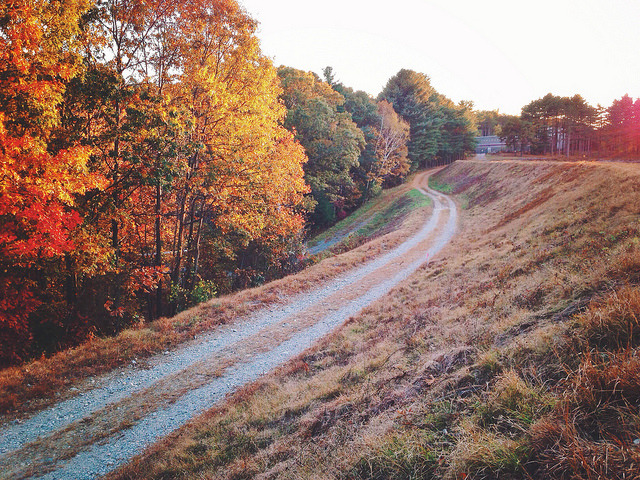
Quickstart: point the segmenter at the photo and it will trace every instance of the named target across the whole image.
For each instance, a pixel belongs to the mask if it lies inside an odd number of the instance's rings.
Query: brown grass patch
[[[640,415],[637,408],[640,397],[640,360],[636,349],[626,349],[613,354],[603,355],[585,352],[585,356],[576,372],[571,374],[570,380],[562,400],[551,414],[534,425],[531,430],[532,461],[539,475],[551,479],[591,479],[596,478],[619,479],[636,479],[640,477]]]
[[[632,348],[640,345],[640,289],[631,287],[625,287],[609,295],[602,300],[594,303],[588,311],[578,317],[578,321],[583,331],[583,335],[588,342],[589,347],[607,350],[615,350]]]
[[[538,207],[549,200],[554,194],[554,187],[548,187],[537,193],[536,198],[515,210],[509,213],[494,226],[489,228],[485,233],[489,233],[493,230],[503,227],[512,221],[520,218],[526,213]]]

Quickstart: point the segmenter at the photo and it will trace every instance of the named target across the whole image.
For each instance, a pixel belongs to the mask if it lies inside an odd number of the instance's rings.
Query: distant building
[[[476,136],[476,153],[496,153],[501,152],[507,149],[506,143],[497,136],[495,135]]]

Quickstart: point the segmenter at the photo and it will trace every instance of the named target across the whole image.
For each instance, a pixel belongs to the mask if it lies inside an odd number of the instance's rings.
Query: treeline
[[[12,364],[34,355],[72,345],[92,335],[111,334],[131,324],[168,315],[223,292],[254,285],[302,268],[305,229],[328,226],[385,187],[402,182],[411,169],[450,161],[472,150],[473,118],[468,104],[456,105],[434,91],[425,75],[402,70],[376,99],[335,82],[331,69],[325,69],[325,79],[290,68],[276,69],[260,51],[255,22],[234,0],[73,0],[61,2],[15,0],[0,5],[0,302],[0,364]]]
[[[520,116],[501,115],[496,112],[479,112],[479,125],[482,131],[493,131],[506,141],[508,147],[515,152],[549,155],[593,155],[609,158],[640,158],[640,99],[633,100],[627,94],[607,108],[590,106],[579,94],[572,97],[562,97],[548,94],[542,98],[534,101],[523,107]]]
[[[408,144],[409,156],[413,168],[424,168],[447,164],[462,158],[475,149],[476,123],[476,114],[473,110],[473,103],[464,101],[456,104],[435,90],[426,75],[409,70],[404,69],[390,79],[379,97],[390,102],[394,108],[410,124],[410,140]]]
[[[303,146],[308,156],[308,161],[305,167],[305,178],[310,186],[315,209],[310,219],[312,228],[330,225],[379,192],[383,187],[396,185],[402,182],[408,173],[417,169],[449,163],[474,151],[476,130],[475,115],[470,102],[455,104],[434,89],[426,75],[404,69],[391,78],[376,100],[363,91],[356,91],[337,81],[331,67],[324,68],[324,81],[315,74],[281,66],[279,73],[284,91],[283,98],[287,111],[285,125]]]

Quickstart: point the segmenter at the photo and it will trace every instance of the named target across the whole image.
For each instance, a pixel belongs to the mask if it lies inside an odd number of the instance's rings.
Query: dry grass
[[[488,478],[522,475],[532,450],[530,429],[552,406],[550,383],[567,376],[558,352],[565,348],[569,319],[597,293],[630,279],[636,259],[629,249],[638,233],[628,216],[639,214],[637,196],[619,194],[639,178],[613,169],[603,176],[599,166],[552,164],[469,164],[460,162],[440,175],[436,183],[458,195],[464,205],[460,235],[441,257],[417,273],[386,300],[367,309],[328,339],[263,382],[257,394],[235,395],[225,403],[223,413],[205,415],[175,437],[179,440],[168,439],[113,478],[198,478],[437,478],[442,476]],[[194,438],[205,442],[207,451],[234,451],[233,458],[194,457],[189,447]],[[609,190],[614,183],[620,190]]]
[[[533,347],[522,344],[505,353],[513,355],[511,362],[519,371],[510,370],[493,381],[490,389],[465,408],[470,417],[458,425],[460,439],[449,457],[449,466],[444,472],[444,477],[481,479],[542,478],[553,480],[628,479],[640,479],[640,414],[637,409],[640,402],[640,338],[634,335],[640,313],[640,288],[625,286],[591,302],[587,310],[577,316],[551,338],[541,333],[534,333],[537,344]],[[540,370],[534,375],[529,368],[532,354],[539,359],[542,353],[547,362],[555,363],[564,374],[551,383],[545,383],[551,378]]]
[[[558,393],[560,400],[551,414],[540,419],[531,429],[531,445],[534,456],[532,463],[539,475],[552,479],[574,478],[579,479],[605,478],[610,479],[640,479],[640,415],[638,408],[640,401],[640,363],[639,350],[640,288],[636,286],[625,286],[593,302],[585,312],[577,316],[571,339],[575,350],[567,349],[565,363],[568,373],[562,389]]]
[[[640,229],[640,171],[636,165],[541,162],[458,162],[437,176],[435,184],[454,193],[462,206],[459,233],[450,246],[381,301],[369,307],[317,345],[272,374],[232,396],[113,475],[112,479],[164,478],[353,479],[376,478],[574,478],[633,478],[638,449],[632,451],[637,432],[637,317],[635,284],[638,280]],[[303,279],[319,278],[327,270],[356,262],[359,255],[374,254],[382,239],[329,262]],[[598,405],[611,407],[602,417]],[[277,288],[298,288],[288,283],[273,286]],[[252,295],[268,294],[261,289]]]
[[[539,166],[538,179],[515,195],[507,195],[518,215],[508,213],[495,225],[495,234],[507,229],[516,238],[530,238],[522,245],[534,250],[515,249],[515,259],[498,272],[497,282],[513,291],[513,304],[530,312],[525,318],[494,338],[493,346],[485,356],[484,365],[511,365],[508,398],[519,407],[504,409],[500,399],[505,395],[504,378],[492,382],[488,392],[466,407],[472,420],[459,423],[460,439],[448,458],[449,465],[442,474],[449,478],[541,478],[558,479],[639,478],[640,454],[633,441],[639,438],[637,410],[640,374],[636,354],[640,305],[637,288],[629,286],[638,283],[638,220],[640,212],[637,166],[592,166],[559,164]],[[505,166],[513,174],[523,172],[520,164]],[[471,205],[483,192],[467,192]],[[573,315],[582,311],[590,298],[592,304],[573,321]],[[530,409],[545,404],[547,409]],[[532,405],[521,400],[527,398],[533,400]],[[509,176],[518,184],[523,180]]]
[[[586,313],[578,318],[577,338],[582,340],[578,368],[570,368],[574,362],[567,361],[568,377],[559,394],[560,401],[552,413],[538,421],[531,429],[532,466],[539,475],[552,479],[589,479],[596,478],[619,479],[640,479],[640,414],[637,409],[640,402],[640,374],[639,339],[616,333],[613,328],[620,327],[623,332],[634,325],[640,312],[640,288],[626,289],[621,292],[614,292],[601,302],[595,302]]]
[[[594,303],[588,311],[578,317],[578,321],[590,348],[597,348],[601,350],[618,350],[632,348],[640,344],[640,291],[636,288],[624,287],[599,301]]]

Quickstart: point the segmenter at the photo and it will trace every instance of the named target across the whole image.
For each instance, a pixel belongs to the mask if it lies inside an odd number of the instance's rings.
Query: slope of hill
[[[466,162],[455,162],[434,177],[432,185],[452,193],[462,208],[458,234],[445,250],[382,299],[349,320],[341,328],[275,372],[252,383],[160,443],[109,478],[337,478],[452,478],[637,478],[640,461],[640,419],[637,408],[640,397],[640,288],[640,170],[637,165],[542,162]]]
[[[384,191],[381,196],[367,203],[345,219],[308,241],[308,253],[323,258],[329,255],[346,252],[376,238],[398,229],[409,214],[417,208],[429,205],[429,199],[415,188],[416,182],[415,178],[410,184]]]

